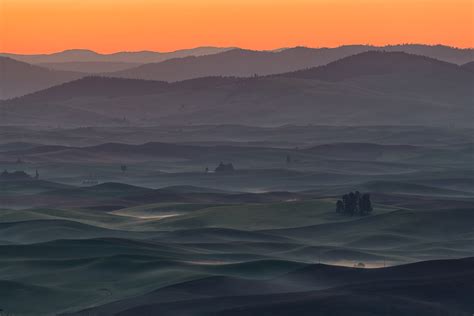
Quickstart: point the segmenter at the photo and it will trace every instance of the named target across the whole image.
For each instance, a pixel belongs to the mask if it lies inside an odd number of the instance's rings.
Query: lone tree
[[[370,194],[366,193],[362,194],[358,191],[354,192],[351,192],[342,196],[342,200],[338,200],[336,203],[336,212],[340,214],[349,215],[351,216],[358,215],[362,216],[371,214],[373,210],[372,204],[370,198]]]
[[[127,166],[125,165],[121,165],[121,167],[120,167],[122,172],[126,172],[127,170]]]

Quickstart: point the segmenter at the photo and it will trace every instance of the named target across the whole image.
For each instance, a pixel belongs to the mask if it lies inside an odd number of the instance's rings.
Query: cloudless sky
[[[474,0],[0,0],[0,51],[20,53],[47,53],[75,48],[85,48],[105,53],[142,50],[169,51],[200,46],[235,46],[252,49],[270,49],[293,46],[332,47],[347,44],[369,44],[380,45],[406,43],[442,44],[459,47],[474,47]]]

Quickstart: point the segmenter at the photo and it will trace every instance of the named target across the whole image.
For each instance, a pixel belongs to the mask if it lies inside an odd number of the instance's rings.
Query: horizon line
[[[285,47],[279,47],[268,49],[254,49],[235,46],[221,46],[205,45],[186,48],[181,48],[174,50],[167,51],[151,50],[144,49],[131,51],[127,50],[120,50],[111,52],[107,52],[86,48],[70,48],[61,50],[44,52],[32,52],[28,53],[0,51],[0,54],[21,55],[27,56],[32,55],[51,55],[73,51],[81,51],[94,53],[100,55],[112,55],[122,53],[149,53],[168,54],[183,51],[200,49],[204,48],[225,49],[231,50],[236,49],[261,52],[272,52],[297,48],[320,49],[334,49],[353,46],[369,46],[379,48],[398,46],[407,46],[414,45],[434,47],[445,47],[460,50],[473,50],[474,47],[465,47],[455,46],[439,43],[435,44],[421,43],[402,43],[381,45],[371,44],[359,44],[352,43],[354,44],[346,44],[334,46],[312,46],[300,45]]]

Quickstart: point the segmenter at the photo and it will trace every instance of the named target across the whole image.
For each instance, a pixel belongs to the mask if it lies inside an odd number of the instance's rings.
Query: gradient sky
[[[168,51],[199,46],[236,46],[252,49],[269,49],[294,46],[331,47],[347,44],[373,44],[378,45],[408,43],[444,44],[459,47],[474,47],[474,0],[0,0],[0,51],[20,53],[47,53],[75,48],[86,48],[105,53],[125,50],[130,51],[145,50]]]

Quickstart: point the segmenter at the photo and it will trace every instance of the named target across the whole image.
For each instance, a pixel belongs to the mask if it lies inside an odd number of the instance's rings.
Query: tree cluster
[[[23,171],[17,171],[9,172],[6,170],[4,170],[0,175],[0,180],[8,181],[27,180],[31,180],[32,178],[33,177]],[[36,170],[36,174],[35,178],[38,179],[39,177],[39,175],[37,171]]]
[[[229,172],[233,172],[235,170],[233,164],[231,163],[226,164],[222,162],[220,162],[220,164],[215,168],[215,172],[225,172],[223,173]]]
[[[370,198],[370,194],[366,193],[362,194],[358,191],[354,191],[356,192],[351,192],[342,196],[342,200],[338,200],[336,204],[336,212],[338,213],[352,216],[357,215],[362,216],[371,214],[373,210],[372,204]]]

